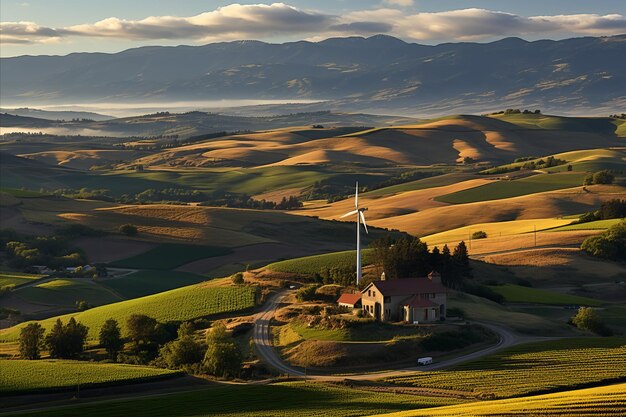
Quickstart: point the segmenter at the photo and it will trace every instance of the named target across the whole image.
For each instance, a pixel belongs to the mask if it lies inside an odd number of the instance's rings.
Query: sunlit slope
[[[446,117],[418,124],[372,129],[345,134],[327,129],[317,129],[292,128],[266,132],[227,136],[163,151],[135,161],[148,166],[244,166],[360,163],[374,166],[393,164],[430,165],[436,163],[455,164],[467,157],[482,161],[505,162],[521,156],[550,154],[573,150],[614,146],[618,145],[615,135],[616,126],[607,119],[599,122],[571,122],[536,124],[525,125],[491,117],[461,115]],[[579,129],[581,124],[588,127],[583,132]],[[544,116],[550,121],[552,116]]]
[[[583,416],[616,416],[626,414],[626,383],[613,385],[518,398],[492,401],[482,401],[465,404],[416,410],[380,415],[380,417],[439,416],[477,417],[482,416],[508,416],[529,415],[550,417],[578,415]]]

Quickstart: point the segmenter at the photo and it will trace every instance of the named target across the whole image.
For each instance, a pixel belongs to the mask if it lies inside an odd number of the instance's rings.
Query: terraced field
[[[315,417],[320,416],[341,417],[371,415],[386,410],[390,412],[455,404],[460,401],[451,398],[431,397],[350,389],[342,386],[318,383],[289,382],[267,385],[215,385],[206,389],[193,392],[129,400],[119,400],[107,402],[106,406],[98,405],[79,405],[53,410],[28,413],[34,417],[80,417],[88,415],[93,417],[146,416],[166,415],[172,417],[198,417],[202,416],[231,417],[237,416],[258,417],[266,416],[286,417],[290,416]]]
[[[152,367],[121,364],[87,362],[83,361],[57,360],[45,360],[0,360],[0,366],[2,370],[2,378],[0,378],[0,392],[6,394],[18,392],[61,389],[78,386],[87,387],[113,383],[118,384],[132,383],[176,376],[181,374],[180,372]]]
[[[611,338],[577,338],[520,345],[482,359],[463,364],[451,370],[419,373],[409,376],[390,378],[386,380],[396,385],[405,385],[467,391],[478,397],[489,398],[504,398],[574,388],[587,384],[622,380],[626,379],[626,337],[613,337]]]
[[[422,410],[415,410],[381,415],[377,417],[411,417],[426,416],[430,417],[443,416],[474,417],[491,416],[511,416],[528,415],[546,417],[568,417],[573,415],[584,416],[616,416],[626,414],[626,383],[613,385],[519,398],[484,402],[480,402]]]
[[[60,316],[63,321],[67,321],[71,317],[89,327],[88,339],[96,339],[100,328],[106,319],[111,318],[117,319],[124,333],[126,327],[126,318],[134,313],[148,315],[162,322],[171,321],[184,321],[221,313],[230,313],[244,310],[255,306],[255,288],[247,286],[218,286],[226,284],[227,280],[213,280],[213,281],[185,287],[157,294],[93,308],[79,313]],[[18,339],[20,329],[29,323],[25,322],[13,327],[0,331],[0,342],[13,341]],[[58,317],[53,317],[40,322],[44,328],[50,329]]]
[[[344,268],[356,268],[356,251],[344,251],[292,259],[278,262],[267,265],[267,269],[278,272],[294,273],[299,274],[312,274],[319,273],[322,268],[331,268],[335,267]],[[370,263],[371,250],[366,249],[362,251],[362,261],[365,266]]]

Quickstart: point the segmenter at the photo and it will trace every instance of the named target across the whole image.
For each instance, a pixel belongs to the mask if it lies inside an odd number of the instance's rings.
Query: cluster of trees
[[[235,377],[239,375],[243,358],[233,338],[222,323],[215,324],[207,334],[204,341],[196,337],[196,329],[192,323],[185,322],[177,326],[172,323],[160,323],[149,315],[133,314],[127,318],[127,337],[123,338],[119,323],[113,319],[106,320],[99,332],[99,346],[105,349],[110,360],[131,363],[147,363],[172,369],[183,369],[196,373],[204,372],[221,377]],[[83,353],[88,331],[87,327],[71,318],[65,326],[59,318],[47,336],[40,323],[31,323],[21,330],[19,344],[20,355],[26,359],[39,359],[44,348],[48,350],[51,358],[76,359]],[[126,342],[131,344],[130,348],[123,354]]]
[[[626,199],[612,199],[612,200],[604,202],[601,206],[599,210],[585,213],[579,217],[578,223],[584,223],[598,220],[602,220],[624,218],[626,217]]]
[[[626,113],[622,113],[620,114],[613,114],[608,117],[619,119],[626,119]]]
[[[436,246],[430,251],[427,245],[418,238],[412,236],[399,238],[394,240],[389,235],[374,241],[370,246],[373,250],[373,257],[374,263],[380,271],[384,271],[387,279],[394,279],[425,276],[430,272],[434,270],[441,274],[443,284],[451,288],[463,288],[464,278],[471,278],[471,269],[466,244],[462,241],[452,250],[445,244],[441,250]]]
[[[75,359],[83,352],[89,328],[78,322],[72,317],[65,326],[59,318],[49,333],[44,337],[45,331],[39,323],[30,323],[21,330],[19,342],[19,350],[22,357],[26,359],[39,359],[42,350],[45,346],[52,358]]]
[[[594,256],[622,262],[626,260],[626,221],[622,221],[598,235],[587,238],[581,245],[581,249],[584,250]]]
[[[527,162],[521,166],[521,169],[535,170],[536,169],[543,169],[561,165],[562,165],[568,162],[562,159],[556,158],[553,156],[549,156],[545,159],[540,159],[536,161],[531,161]]]
[[[523,111],[519,109],[514,109],[510,108],[505,110],[492,113],[493,114],[541,114],[541,110],[539,109],[532,110],[524,109]]]
[[[583,181],[583,185],[606,184],[612,184],[614,180],[615,176],[611,172],[607,170],[604,170],[588,174]]]
[[[167,202],[177,204],[185,204],[191,202],[199,202],[203,205],[210,206],[257,209],[268,210],[286,210],[300,208],[303,204],[296,196],[284,197],[280,202],[257,200],[245,194],[236,194],[220,192],[207,193],[195,190],[177,188],[159,189],[148,189],[136,194],[125,194],[119,197],[114,196],[109,189],[92,189],[84,188],[77,190],[64,188],[48,191],[55,195],[72,198],[87,199],[131,204],[136,203],[143,204]],[[47,193],[42,188],[41,193]]]
[[[325,285],[332,284],[336,284],[344,286],[352,285],[356,280],[356,268],[348,266],[338,266],[329,268],[327,267],[322,267],[319,273],[314,276],[316,282],[321,283]]]
[[[481,171],[481,173],[500,174],[500,173],[513,172],[521,170],[529,170],[544,169],[565,164],[568,161],[550,156],[544,159],[543,158],[539,159],[534,156],[528,156],[514,159],[514,163],[518,163],[527,162],[523,164],[515,166],[505,166],[497,168],[492,168],[486,171]],[[568,164],[568,171],[572,171],[572,166]]]
[[[24,269],[34,265],[46,265],[53,269],[65,267],[84,265],[87,262],[85,256],[78,250],[70,247],[68,240],[62,236],[46,236],[34,237],[21,235],[9,229],[0,229],[0,247],[4,253],[7,266],[14,269]]]

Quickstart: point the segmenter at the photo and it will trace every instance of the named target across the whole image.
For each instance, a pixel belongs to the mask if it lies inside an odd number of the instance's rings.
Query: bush
[[[475,231],[477,232],[473,232],[471,236],[472,239],[483,239],[488,237],[486,232],[482,231]]]
[[[238,376],[241,370],[242,362],[242,355],[231,336],[227,332],[226,327],[222,324],[216,324],[207,335],[207,348],[203,363],[204,370],[210,374],[220,377],[234,377]]]
[[[315,300],[317,297],[316,290],[321,287],[318,285],[309,285],[299,289],[296,294],[298,301],[302,302]]]
[[[604,184],[612,184],[614,180],[615,176],[607,170],[603,170],[592,174],[589,174],[584,178],[583,185]]]
[[[159,354],[160,358],[164,363],[167,368],[172,369],[190,368],[190,366],[201,362],[205,353],[206,347],[205,345],[195,340],[193,333],[193,326],[189,323],[184,323],[180,326],[177,339],[166,344],[161,348]]]
[[[138,234],[138,230],[136,226],[131,224],[126,224],[122,225],[118,228],[119,232],[127,236],[134,236]]]
[[[231,274],[231,279],[233,283],[233,284],[238,285],[244,284],[244,276],[242,272],[238,272],[232,275]]]
[[[571,320],[574,325],[578,328],[582,330],[587,330],[602,336],[612,336],[612,331],[608,328],[602,322],[600,317],[598,313],[590,307],[580,307],[577,313]]]

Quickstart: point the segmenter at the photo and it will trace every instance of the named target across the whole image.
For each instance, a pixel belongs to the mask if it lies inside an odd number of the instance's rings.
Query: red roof
[[[339,303],[354,305],[361,299],[361,293],[345,293],[341,295],[337,301]]]
[[[374,281],[370,284],[373,285],[385,296],[411,295],[425,293],[445,293],[446,289],[441,283],[433,283],[429,278],[423,277],[425,278],[406,278]]]
[[[440,306],[429,299],[426,299],[422,298],[418,295],[415,295],[401,304],[411,307],[438,307]]]

